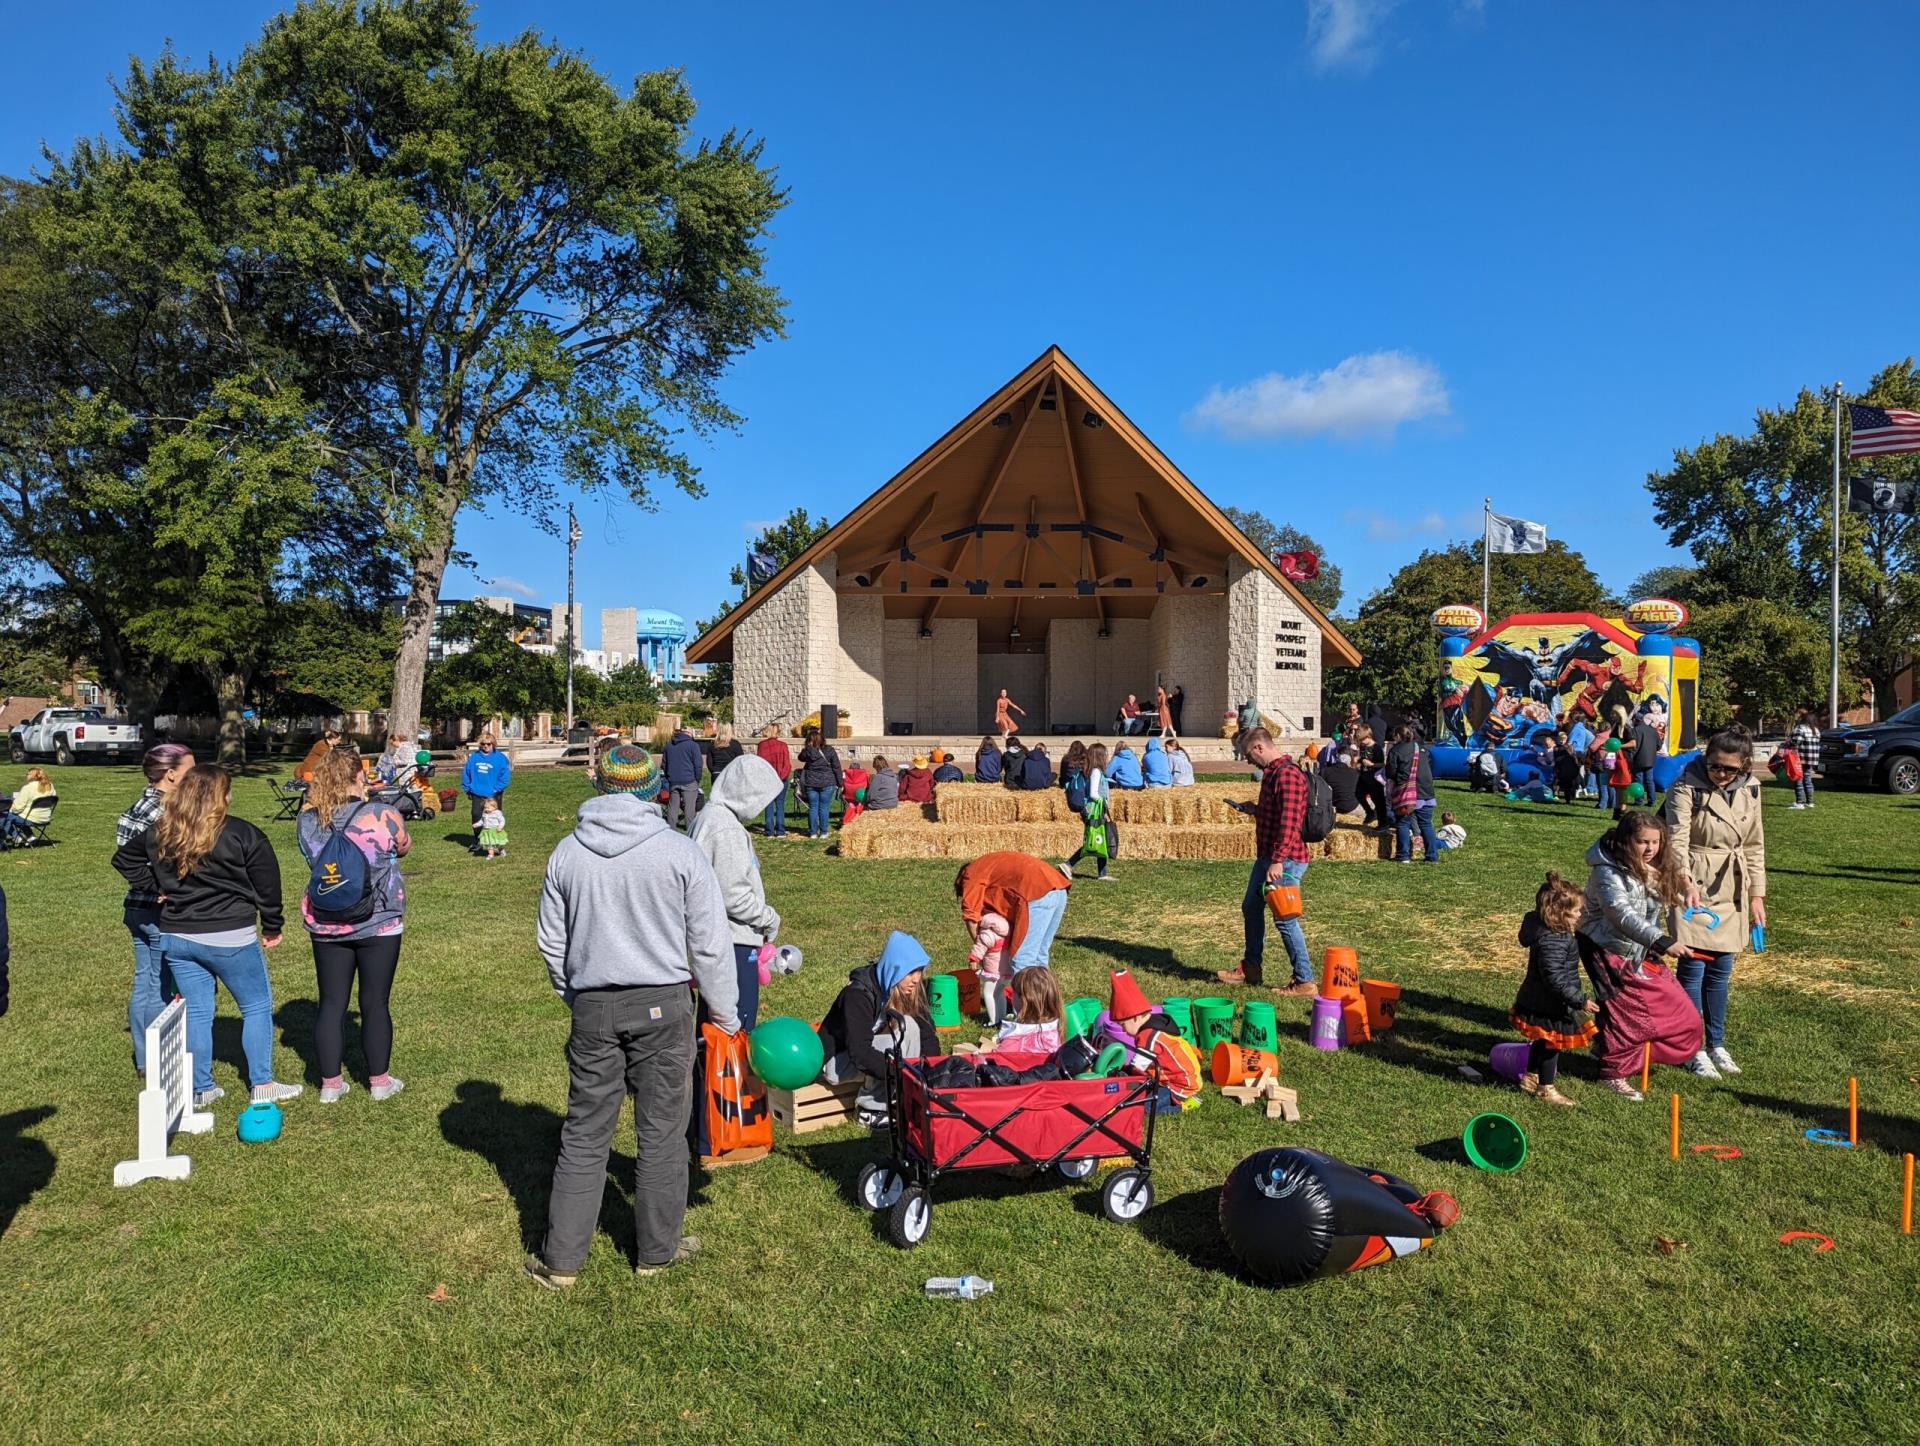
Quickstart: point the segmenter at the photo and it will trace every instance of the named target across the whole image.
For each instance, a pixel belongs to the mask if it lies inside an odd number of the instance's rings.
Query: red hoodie
[[[789,748],[783,740],[777,737],[761,739],[756,746],[757,755],[771,765],[784,785],[792,773],[792,760]]]

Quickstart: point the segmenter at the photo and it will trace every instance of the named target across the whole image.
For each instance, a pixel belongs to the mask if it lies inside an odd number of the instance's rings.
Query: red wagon
[[[889,1059],[887,1080],[892,1124],[892,1156],[863,1167],[856,1190],[867,1209],[888,1212],[888,1234],[896,1245],[909,1249],[923,1242],[930,1228],[933,1188],[941,1175],[957,1170],[1020,1167],[1055,1171],[1068,1180],[1088,1179],[1100,1160],[1126,1158],[1133,1164],[1109,1176],[1100,1190],[1104,1213],[1117,1223],[1138,1220],[1153,1203],[1150,1164],[1158,1080],[1157,1063],[1149,1073],[1012,1085],[944,1088],[929,1084],[925,1066],[936,1061]],[[1009,1059],[1009,1063],[1040,1063],[1044,1055]]]

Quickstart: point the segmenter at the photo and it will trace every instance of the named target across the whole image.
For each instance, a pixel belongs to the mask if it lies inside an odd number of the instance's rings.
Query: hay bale
[[[936,785],[935,796],[938,816],[942,822],[957,824],[976,824],[987,823],[1010,824],[1020,821],[1017,799],[1022,796],[999,785],[961,782]]]
[[[1375,835],[1368,833],[1357,824],[1337,824],[1325,840],[1309,846],[1314,859],[1331,861],[1381,859],[1390,857],[1393,838],[1391,834]]]

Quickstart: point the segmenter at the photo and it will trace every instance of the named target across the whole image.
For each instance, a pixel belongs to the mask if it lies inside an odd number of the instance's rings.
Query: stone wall
[[[1252,696],[1264,714],[1279,722],[1288,733],[1318,735],[1324,728],[1321,707],[1321,641],[1319,628],[1270,576],[1236,555],[1229,560],[1227,610],[1227,688],[1234,704]]]
[[[884,733],[885,669],[885,631],[884,602],[880,597],[839,597],[838,602],[838,651],[835,702],[856,736],[872,736]]]
[[[1220,595],[1164,595],[1156,605],[1150,623],[1151,637],[1148,651],[1154,671],[1163,679],[1169,691],[1177,684],[1183,689],[1182,726],[1187,736],[1217,736],[1229,701],[1227,685],[1228,661],[1227,619],[1228,599]],[[1152,704],[1151,689],[1141,695],[1143,707]]]
[[[824,702],[839,702],[834,695],[840,682],[839,610],[835,589],[835,558],[830,554],[794,577],[738,624],[733,635],[736,727],[751,736],[770,721],[788,730]]]
[[[1113,619],[1108,639],[1099,639],[1096,618],[1055,619],[1049,626],[1047,662],[1047,719],[1068,724],[1091,724],[1093,732],[1108,732],[1128,691],[1139,695],[1143,707],[1151,702],[1153,682],[1149,622],[1144,619]]]
[[[887,618],[884,622],[885,731],[890,733],[894,724],[910,724],[916,733],[967,733],[974,727],[977,673],[977,624],[974,619],[934,619],[931,639],[920,639],[918,618]]]

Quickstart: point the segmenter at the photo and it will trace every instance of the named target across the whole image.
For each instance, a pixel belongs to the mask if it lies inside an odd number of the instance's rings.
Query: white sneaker
[[[1720,1072],[1727,1075],[1739,1075],[1741,1071],[1728,1051],[1723,1047],[1715,1047],[1709,1051],[1711,1059]]]
[[[320,1086],[318,1093],[318,1099],[323,1104],[328,1104],[336,1102],[345,1097],[352,1089],[350,1081],[344,1080],[337,1086]]]
[[[206,1090],[196,1092],[194,1096],[194,1105],[196,1109],[203,1109],[224,1097],[225,1092],[223,1088],[215,1086]]]
[[[1799,802],[1795,802],[1790,805],[1791,810],[1798,811],[1803,810],[1808,806]]]
[[[1703,1050],[1696,1054],[1687,1066],[1692,1073],[1701,1078],[1713,1080],[1721,1078],[1720,1072],[1716,1067],[1714,1061],[1707,1051]]]
[[[405,1087],[404,1081],[391,1076],[386,1083],[369,1086],[370,1097],[376,1101],[384,1101],[401,1092]]]
[[[277,1102],[291,1099],[300,1095],[303,1091],[304,1086],[272,1082],[253,1087],[251,1098],[255,1102]]]

